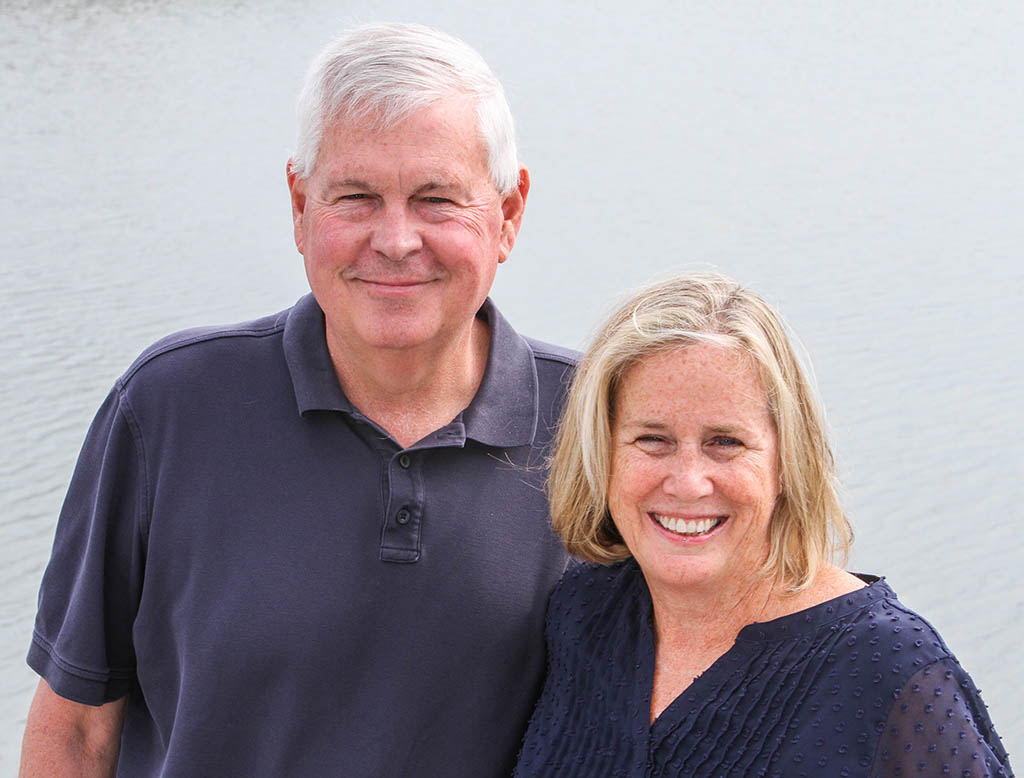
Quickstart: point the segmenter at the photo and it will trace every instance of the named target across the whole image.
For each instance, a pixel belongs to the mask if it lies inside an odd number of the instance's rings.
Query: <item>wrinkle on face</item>
[[[614,522],[629,549],[642,567],[652,589],[712,585],[728,589],[749,576],[768,555],[768,530],[779,489],[777,438],[759,375],[747,356],[720,347],[700,345],[647,357],[625,374],[616,396],[612,435],[612,468],[609,489],[609,505]],[[675,537],[657,524],[654,515],[691,520],[726,518],[706,539]]]
[[[451,97],[415,113],[399,124],[381,132],[363,124],[334,123],[326,130],[316,166],[307,181],[291,181],[297,245],[303,254],[310,284],[327,317],[329,330],[341,340],[367,345],[413,346],[451,338],[470,327],[491,286],[497,266],[506,259],[514,241],[526,189],[522,189],[511,219],[504,213],[510,200],[501,196],[490,179],[486,151],[478,133],[475,108],[467,98]]]

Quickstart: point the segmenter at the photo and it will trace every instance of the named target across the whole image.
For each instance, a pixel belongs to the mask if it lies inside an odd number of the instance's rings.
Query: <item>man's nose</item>
[[[396,262],[404,260],[422,247],[422,240],[414,218],[403,205],[388,205],[382,208],[375,219],[370,244],[372,249],[388,259]]]

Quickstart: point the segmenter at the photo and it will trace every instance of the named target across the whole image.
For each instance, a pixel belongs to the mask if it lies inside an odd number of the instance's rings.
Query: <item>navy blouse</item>
[[[869,586],[795,614],[743,628],[732,647],[665,709],[651,726],[649,716],[654,667],[652,604],[646,584],[636,563],[631,560],[612,566],[577,564],[567,572],[553,594],[547,614],[548,675],[521,750],[515,778],[596,778],[633,776],[819,778],[864,778],[1013,776],[1010,764],[975,686],[931,625],[901,604],[882,579],[862,576]]]

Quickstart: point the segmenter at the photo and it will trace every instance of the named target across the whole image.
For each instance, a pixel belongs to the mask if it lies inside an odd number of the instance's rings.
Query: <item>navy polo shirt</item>
[[[483,381],[472,403],[451,423],[405,450],[348,402],[340,387],[325,343],[323,314],[311,294],[280,314],[237,326],[186,331],[155,344],[116,383],[89,430],[59,521],[51,560],[44,576],[29,663],[60,696],[94,705],[128,696],[118,776],[208,776],[504,776],[510,772],[544,669],[543,619],[547,596],[564,568],[565,557],[551,530],[544,490],[545,460],[575,354],[516,335],[489,300],[481,310],[491,329],[491,348]]]

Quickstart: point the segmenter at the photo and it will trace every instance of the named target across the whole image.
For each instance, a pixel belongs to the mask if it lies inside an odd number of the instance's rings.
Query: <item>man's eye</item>
[[[426,197],[422,199],[427,203],[434,204],[447,204],[453,202],[447,198],[439,197]]]

